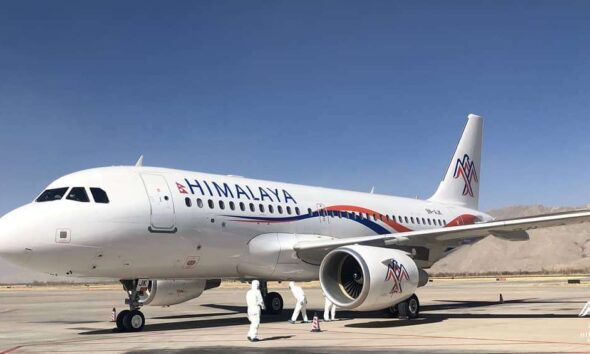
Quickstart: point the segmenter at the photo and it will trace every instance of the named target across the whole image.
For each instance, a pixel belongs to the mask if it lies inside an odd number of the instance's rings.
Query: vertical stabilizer
[[[461,138],[446,173],[437,190],[433,196],[428,200],[435,202],[458,205],[474,209],[478,209],[480,175],[483,119],[483,118],[473,114],[469,114],[467,122]]]

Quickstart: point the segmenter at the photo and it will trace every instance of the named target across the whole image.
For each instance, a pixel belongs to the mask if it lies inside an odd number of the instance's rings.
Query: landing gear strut
[[[140,283],[138,279],[133,280],[120,280],[121,283],[129,298],[125,300],[125,303],[129,305],[130,310],[124,310],[119,313],[116,320],[117,329],[122,332],[137,332],[142,330],[145,325],[145,318],[142,312],[139,310],[141,306],[140,299]]]
[[[266,310],[262,313],[268,314],[277,315],[282,312],[284,302],[282,297],[279,293],[275,292],[268,292],[267,281],[260,281],[260,287],[261,293],[263,297]]]

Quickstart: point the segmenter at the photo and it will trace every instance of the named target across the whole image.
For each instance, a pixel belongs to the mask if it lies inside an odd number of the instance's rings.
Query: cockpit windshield
[[[68,189],[68,187],[64,187],[62,188],[48,189],[43,192],[36,200],[36,202],[42,202],[53,201],[62,199]]]
[[[85,187],[66,187],[61,188],[47,189],[34,201],[39,202],[43,202],[61,200],[65,196],[67,200],[82,202],[91,202],[90,197]],[[89,187],[90,191],[95,203],[107,204],[110,202],[107,193],[103,189],[96,187]]]
[[[109,199],[106,192],[102,189],[101,188],[91,187],[90,190],[96,203],[101,203],[105,204],[109,203]]]
[[[73,187],[69,192],[66,198],[66,199],[71,200],[82,202],[88,202],[90,201],[87,193],[84,187]]]

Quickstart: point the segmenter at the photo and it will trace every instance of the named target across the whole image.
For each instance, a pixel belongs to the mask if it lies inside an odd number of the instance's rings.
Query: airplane
[[[117,315],[117,329],[122,332],[142,331],[146,322],[141,309],[144,305],[169,306],[197,298],[206,290],[218,287],[223,278],[248,282],[259,279],[268,314],[278,314],[284,309],[281,294],[268,291],[268,281],[319,281],[327,298],[340,308],[359,311],[385,309],[411,319],[419,316],[420,304],[415,291],[428,283],[427,268],[462,245],[475,242],[489,235],[512,241],[526,241],[529,237],[526,230],[590,221],[590,211],[585,210],[504,220],[498,220],[478,210],[483,122],[480,116],[469,114],[465,128],[444,176],[432,198],[422,200],[269,181],[172,169],[142,166],[143,156],[136,165],[89,169],[63,176],[53,182],[32,202],[14,210],[0,218],[0,256],[20,266],[59,276],[119,279],[126,293],[128,308]]]

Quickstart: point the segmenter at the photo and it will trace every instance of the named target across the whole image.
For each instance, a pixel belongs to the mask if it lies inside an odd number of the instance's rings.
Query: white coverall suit
[[[258,338],[258,327],[259,329],[261,311],[264,307],[264,303],[263,298],[259,289],[259,281],[255,280],[252,283],[252,288],[247,292],[246,297],[248,318],[250,322],[250,326],[248,334],[248,339],[253,340]]]
[[[294,282],[289,282],[289,288],[291,289],[292,293],[296,300],[296,304],[291,320],[293,322],[295,322],[299,316],[300,311],[302,313],[303,321],[308,323],[308,316],[307,318],[306,308],[307,300],[304,292],[301,287],[296,286]]]
[[[324,317],[324,321],[336,320],[335,319],[336,309],[336,305],[331,302],[324,294],[325,300]]]

